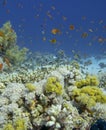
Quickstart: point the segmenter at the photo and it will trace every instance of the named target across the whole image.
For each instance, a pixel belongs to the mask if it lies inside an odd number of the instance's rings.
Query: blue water
[[[83,56],[83,54],[92,55],[105,55],[106,53],[106,18],[105,14],[106,10],[106,0],[0,0],[0,28],[6,21],[10,21],[13,27],[17,34],[17,43],[20,47],[24,47],[24,46],[30,49],[30,51],[36,52],[37,51],[42,52],[46,52],[55,53],[60,49],[64,50],[66,54],[67,54],[71,55],[74,49],[75,52],[80,52]],[[58,28],[61,32],[61,34],[54,35],[50,32],[54,28]],[[84,38],[80,36],[85,32],[86,32],[88,36]],[[55,44],[50,42],[50,40],[55,38],[56,39],[56,43]],[[74,30],[70,30],[69,26],[74,25]],[[102,37],[103,42],[99,42],[98,39],[100,38]],[[47,40],[42,40],[44,38]]]

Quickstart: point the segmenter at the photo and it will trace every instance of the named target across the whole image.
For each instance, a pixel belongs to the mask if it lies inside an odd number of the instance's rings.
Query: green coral
[[[87,86],[85,87],[84,87],[80,89],[78,88],[73,90],[72,93],[72,98],[76,100],[75,101],[81,104],[81,105],[87,107],[85,108],[90,108],[96,104],[98,102],[102,103],[106,103],[106,95],[104,95],[100,88],[99,88],[95,86]]]
[[[0,42],[0,46],[2,46],[3,50],[3,51],[7,51],[5,50],[8,49],[12,47],[16,44],[17,36],[14,30],[13,29],[11,24],[9,20],[7,23],[6,21],[5,25],[4,23],[2,28],[0,28],[0,31],[2,35],[0,35],[0,40],[1,38]],[[0,53],[2,50],[1,48]]]
[[[5,23],[1,29],[0,27],[0,53],[3,59],[5,58],[9,59],[7,60],[10,61],[11,64],[16,65],[17,65],[21,63],[25,60],[27,51],[29,50],[25,48],[21,49],[18,48],[20,47],[16,45],[17,40],[17,36],[14,30],[13,29],[11,24],[9,20],[8,22]]]
[[[27,89],[31,92],[35,91],[35,86],[31,83],[26,83],[25,85]]]
[[[79,87],[77,88],[82,88],[82,87],[90,85],[91,86],[98,86],[99,84],[99,82],[96,76],[93,76],[87,75],[86,78],[79,81],[77,81],[75,82],[75,86]]]
[[[59,95],[61,95],[63,91],[62,85],[60,83],[56,77],[49,77],[47,80],[46,87],[47,88],[45,88],[47,93],[53,92]]]
[[[25,48],[21,49],[20,50],[18,46],[16,46],[12,47],[14,48],[8,49],[6,51],[5,56],[8,57],[10,61],[12,61],[13,64],[17,65],[21,63],[25,60],[27,51],[29,50]]]

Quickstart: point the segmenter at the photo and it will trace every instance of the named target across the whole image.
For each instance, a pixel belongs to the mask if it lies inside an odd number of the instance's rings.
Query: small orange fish
[[[3,63],[0,63],[0,71],[4,70],[3,69]]]
[[[60,34],[60,30],[55,28],[51,30],[51,33],[55,35],[56,34]]]
[[[3,37],[4,37],[4,34],[1,30],[0,32],[0,36]]]
[[[74,30],[75,29],[74,25],[70,25],[70,30]]]

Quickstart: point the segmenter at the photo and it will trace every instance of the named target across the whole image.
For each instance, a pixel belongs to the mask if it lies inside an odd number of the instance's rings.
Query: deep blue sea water
[[[30,49],[30,51],[37,52],[35,51],[44,52],[55,53],[60,49],[64,50],[66,54],[70,55],[71,56],[73,51],[77,53],[78,52],[83,55],[85,54],[90,55],[106,55],[106,18],[105,14],[106,10],[106,0],[0,0],[0,28],[6,21],[10,21],[13,27],[17,34],[17,43],[20,47],[24,47],[24,46]],[[50,31],[55,28],[59,29],[61,33],[59,34],[53,35]],[[57,43],[52,43],[51,40],[55,38],[56,42]],[[70,25],[73,25],[74,29],[70,30]],[[86,37],[82,37],[82,36],[85,32],[87,35]]]

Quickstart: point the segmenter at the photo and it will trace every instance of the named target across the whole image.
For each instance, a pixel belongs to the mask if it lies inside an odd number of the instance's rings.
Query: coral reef
[[[78,88],[73,90],[72,95],[72,96],[75,100],[76,102],[80,103],[80,106],[86,108],[91,109],[93,105],[94,106],[95,106],[97,102],[104,103],[106,103],[106,95],[104,95],[102,91],[97,87],[93,86],[95,87],[91,86],[87,86],[85,87],[84,87],[80,89],[78,89]]]
[[[105,74],[97,77],[93,75],[86,74],[81,71],[80,65],[77,61],[79,61],[80,55],[74,55],[74,59],[76,59],[76,61],[70,61],[68,57],[65,54],[63,50],[61,50],[55,55],[45,54],[47,55],[41,55],[41,53],[27,53],[27,48],[20,49],[18,45],[16,45],[17,41],[17,36],[15,32],[12,27],[10,22],[6,22],[0,30],[0,91],[0,130],[41,130],[45,129],[52,130],[73,130],[78,129],[83,130],[87,130],[91,128],[97,129],[101,127],[105,128],[106,114],[106,97],[105,84],[106,78]],[[5,71],[9,68],[13,68],[13,71]],[[93,125],[94,121],[96,124]]]
[[[90,85],[91,86],[95,86],[99,85],[99,81],[96,76],[92,76],[88,75],[85,77],[86,78],[75,82],[75,85],[79,88]]]
[[[21,67],[19,73],[12,73],[8,75],[6,72],[1,74],[3,78],[0,77],[1,86],[0,105],[0,130],[6,129],[8,130],[12,129],[33,130],[38,129],[36,130],[49,129],[53,130],[62,129],[68,130],[71,129],[85,129],[89,128],[92,123],[97,120],[102,116],[102,120],[106,120],[105,115],[106,96],[101,89],[97,86],[92,86],[93,83],[95,83],[95,80],[91,81],[90,79],[91,86],[85,86],[78,88],[75,84],[76,80],[79,81],[85,77],[80,71],[79,69],[73,68],[69,65],[60,65],[59,67],[55,66],[49,66],[38,68],[34,70],[30,70],[26,71]],[[97,105],[99,106],[97,110]],[[103,115],[104,112],[104,117]]]
[[[36,87],[32,84],[30,83],[26,83],[25,85],[26,87],[30,92],[35,91]]]
[[[12,27],[11,23],[9,21],[5,23],[1,29],[0,27],[0,55],[4,62],[10,67],[11,64],[16,65],[18,65],[24,61],[26,57],[25,57],[28,50],[29,49],[23,48],[24,49],[19,49],[18,45],[16,45],[17,41],[17,36],[13,28]]]
[[[99,87],[104,88],[106,91],[106,72],[101,72],[103,73],[98,73],[98,77],[100,82],[99,85]]]
[[[47,80],[46,86],[45,91],[46,89],[46,93],[47,93],[53,92],[60,95],[62,94],[62,85],[61,85],[56,77],[49,77]]]
[[[6,124],[3,129],[4,130],[28,130],[26,128],[25,121],[22,119],[17,119],[13,124],[13,125],[10,123]]]

